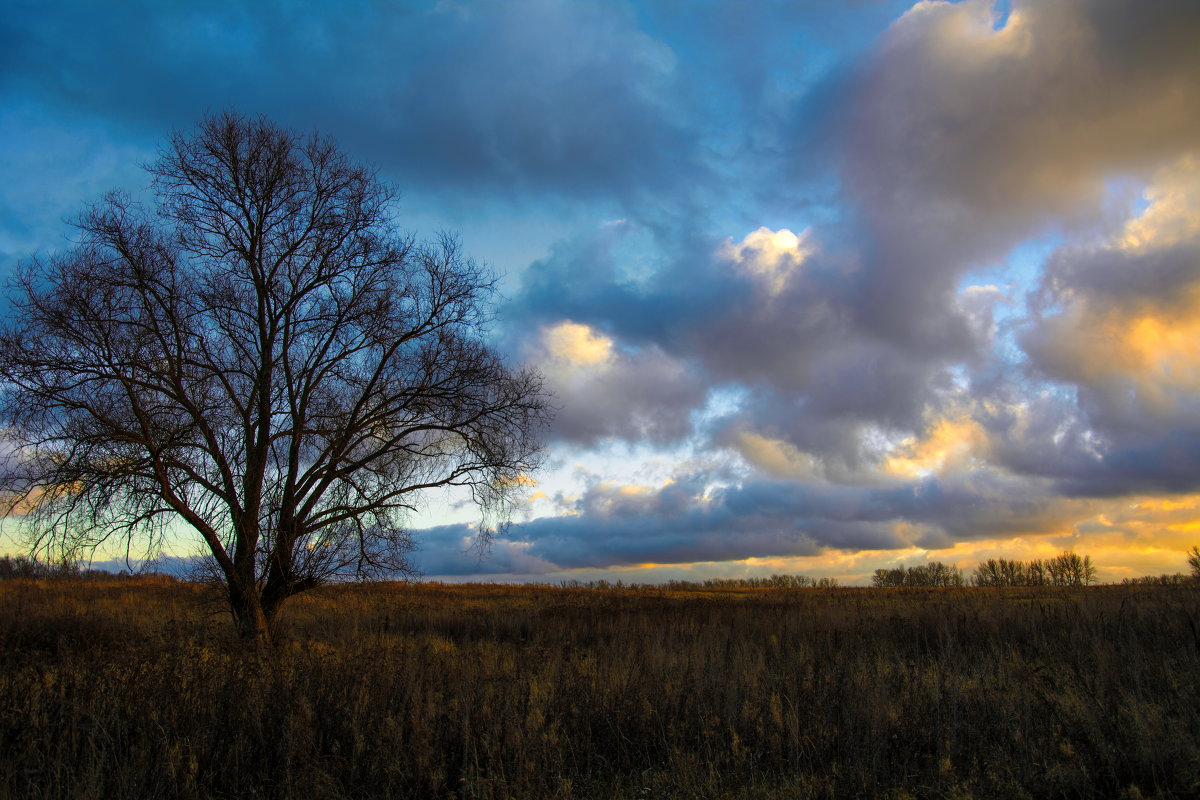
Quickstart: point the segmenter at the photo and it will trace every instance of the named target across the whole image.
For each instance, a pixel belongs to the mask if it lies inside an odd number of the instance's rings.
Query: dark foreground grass
[[[1200,592],[1189,586],[1100,587],[1085,589],[816,589],[703,592],[379,585],[334,587],[295,601],[282,621],[280,651],[262,660],[239,652],[226,618],[204,611],[199,587],[169,582],[0,582],[0,796],[18,798],[339,798],[988,798],[1193,797],[1200,794]]]

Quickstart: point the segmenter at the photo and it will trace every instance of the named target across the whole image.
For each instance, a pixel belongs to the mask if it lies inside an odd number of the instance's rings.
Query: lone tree
[[[226,585],[231,610],[242,634],[260,645],[270,642],[271,621],[287,598],[337,576],[372,576],[406,570],[413,542],[403,523],[419,491],[440,486],[468,486],[487,520],[497,520],[536,462],[548,407],[539,374],[506,366],[484,339],[495,278],[461,253],[453,236],[424,245],[396,232],[392,215],[394,194],[373,172],[353,163],[327,137],[298,135],[266,121],[228,113],[204,119],[193,135],[175,134],[151,166],[153,202],[146,207],[116,192],[81,214],[79,245],[69,252],[21,265],[11,320],[0,335],[0,408],[9,448],[5,478],[11,513],[26,514],[31,550],[78,554],[112,539],[153,552],[181,524],[201,537]]]

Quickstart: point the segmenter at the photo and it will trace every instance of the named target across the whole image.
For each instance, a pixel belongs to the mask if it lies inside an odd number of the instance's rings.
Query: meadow
[[[399,584],[335,585],[298,598],[282,613],[277,650],[263,657],[244,652],[226,615],[203,586],[161,578],[114,580],[8,580],[0,582],[0,798],[766,798],[987,798],[1196,797],[1200,792],[1200,590],[1196,584],[1021,588],[827,588],[690,590]]]

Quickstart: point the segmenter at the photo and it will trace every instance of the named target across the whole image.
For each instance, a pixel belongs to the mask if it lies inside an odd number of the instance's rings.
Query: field
[[[382,584],[331,587],[297,599],[284,611],[278,651],[262,659],[240,651],[227,618],[199,586],[159,578],[119,581],[0,581],[0,797],[27,798],[715,798],[892,798],[1195,797],[1200,792],[1200,590],[1193,586],[1112,586],[1075,589],[812,589],[696,591]]]

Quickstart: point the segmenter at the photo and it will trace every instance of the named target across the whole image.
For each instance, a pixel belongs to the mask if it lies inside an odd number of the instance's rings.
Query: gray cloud
[[[429,25],[429,38],[387,95],[387,109],[395,129],[394,147],[417,154],[404,172],[427,182],[449,177],[467,185],[484,182],[555,189],[568,192],[620,192],[647,186],[665,188],[698,178],[694,134],[680,125],[689,110],[677,104],[676,56],[667,46],[638,30],[632,12],[618,4],[590,5],[547,2],[455,6]]]
[[[150,127],[160,136],[168,126],[188,126],[204,112],[231,106],[337,136],[357,153],[377,161],[405,184],[442,191],[546,191],[606,197],[698,183],[705,173],[693,128],[684,124],[696,110],[680,106],[676,58],[670,48],[640,30],[631,8],[619,3],[589,5],[541,0],[498,4],[410,3],[293,6],[253,2],[226,3],[219,10],[199,1],[165,4],[147,1],[117,5],[19,3],[0,24],[0,39],[9,43],[3,87],[9,92]]]
[[[849,85],[850,95],[834,136],[841,153],[846,187],[862,212],[868,243],[859,309],[862,325],[928,350],[950,352],[965,332],[949,298],[959,275],[999,257],[1022,239],[1094,215],[1105,199],[1107,179],[1121,173],[1145,174],[1200,140],[1200,101],[1194,76],[1200,72],[1200,55],[1193,44],[1200,35],[1200,8],[1186,0],[1146,5],[1061,0],[1015,3],[1003,30],[993,30],[994,9],[990,0],[971,0],[961,3],[921,3],[891,27],[876,54]]]
[[[741,413],[713,428],[713,432],[752,424],[787,436],[793,444],[843,465],[862,463],[860,436],[865,425],[908,432],[920,428],[951,385],[946,357],[885,340],[857,323],[852,262],[848,253],[825,252],[813,235],[798,237],[788,232],[757,231],[741,242],[695,237],[679,251],[667,252],[657,271],[637,282],[622,275],[619,260],[623,237],[630,236],[630,225],[608,226],[572,242],[563,242],[550,257],[532,265],[524,276],[524,286],[505,313],[511,328],[526,338],[528,329],[567,320],[587,325],[613,339],[617,347],[639,350],[641,370],[629,369],[611,384],[620,391],[564,393],[564,415],[559,429],[565,436],[588,440],[605,431],[635,439],[644,432],[633,424],[616,431],[604,411],[624,394],[635,405],[657,403],[674,436],[686,434],[687,417],[707,400],[703,386],[740,386],[748,391]],[[964,331],[957,344],[960,351],[976,354],[991,334],[988,303],[961,314]]]
[[[528,544],[512,538],[496,538],[485,548],[480,549],[476,529],[465,524],[454,524],[422,529],[415,538],[419,545],[409,558],[421,575],[451,576],[498,574],[538,575],[554,570],[554,565],[531,552]]]
[[[842,95],[828,138],[855,213],[841,225],[817,226],[810,235],[813,246],[769,293],[752,266],[763,255],[750,248],[733,255],[717,240],[698,236],[672,244],[655,273],[637,282],[623,277],[618,249],[600,235],[572,243],[532,267],[514,307],[519,317],[548,320],[561,316],[596,326],[621,343],[656,347],[703,375],[710,384],[744,388],[743,405],[710,427],[714,441],[735,449],[741,435],[764,435],[813,460],[801,483],[818,477],[861,484],[878,464],[882,446],[871,437],[922,436],[945,412],[967,413],[983,424],[990,441],[989,458],[1015,495],[1103,496],[1194,487],[1200,464],[1190,443],[1195,421],[1194,387],[1106,372],[1083,374],[1080,354],[1111,363],[1114,354],[1088,339],[1105,313],[1128,319],[1137,308],[1192,309],[1199,261],[1194,243],[1176,232],[1173,243],[1133,252],[1082,244],[1125,220],[1112,206],[1113,178],[1150,180],[1200,142],[1200,102],[1179,102],[1196,94],[1200,14],[1193,3],[1166,2],[1153,8],[1078,0],[1015,4],[999,31],[992,2],[922,3],[885,33],[875,54],[852,77],[835,76]],[[994,286],[962,292],[963,276],[998,261],[1023,240],[1053,231],[1068,242],[1047,264],[1042,290],[1016,340],[999,341],[995,307],[1015,298]],[[943,525],[930,515],[917,520],[952,538],[1021,524],[1010,515],[954,523],[951,507]],[[998,359],[998,346],[1008,359],[1030,358],[1029,370]],[[956,497],[968,507],[979,498],[960,486]]]
[[[689,413],[703,405],[707,390],[696,374],[655,348],[634,354],[616,353],[610,364],[594,368],[576,378],[551,370],[548,376],[548,387],[554,394],[558,410],[552,428],[553,435],[569,441],[590,444],[609,438],[666,443],[686,437],[693,430]]]
[[[875,487],[859,487],[760,480],[722,488],[709,487],[706,473],[693,474],[660,488],[630,487],[594,481],[581,496],[570,502],[570,515],[541,518],[513,526],[507,543],[483,563],[459,555],[454,558],[415,556],[427,574],[507,573],[527,569],[537,572],[655,563],[679,563],[815,555],[827,550],[900,549],[912,546],[941,547],[957,542],[1022,532],[1035,533],[1067,529],[1079,514],[1080,505],[1058,499],[1032,483],[989,472],[966,477],[930,478]],[[421,541],[435,540],[437,553],[447,550],[441,540],[464,541],[471,531],[463,525],[421,532]]]

